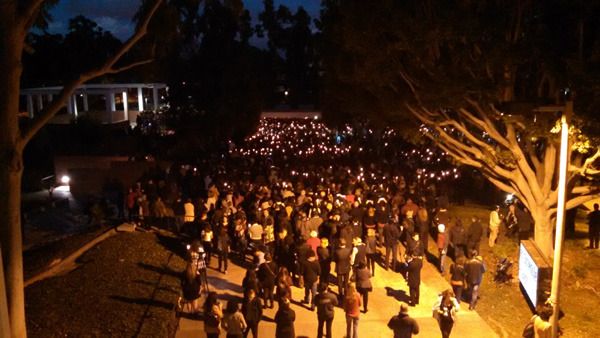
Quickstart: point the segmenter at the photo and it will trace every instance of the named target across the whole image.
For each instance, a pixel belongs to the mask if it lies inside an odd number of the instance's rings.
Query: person
[[[334,260],[336,264],[336,271],[338,282],[338,290],[340,298],[343,298],[346,287],[347,288],[349,276],[351,269],[351,262],[350,262],[352,250],[346,247],[346,242],[344,238],[339,241],[340,247],[334,252]]]
[[[251,331],[254,338],[258,338],[258,327],[262,317],[263,311],[263,306],[262,299],[256,295],[256,291],[253,289],[248,289],[245,294],[246,294],[246,301],[243,310],[247,326],[247,328],[244,334],[244,338],[248,336]]]
[[[391,263],[392,271],[397,271],[397,267],[398,263],[397,259],[398,245],[398,240],[400,235],[400,231],[397,224],[394,222],[389,222],[383,227],[383,232],[384,242],[386,250],[385,260],[383,266],[387,271],[390,260],[391,255]]]
[[[311,231],[310,234],[310,239],[309,237],[306,241],[306,243],[316,255],[317,252],[317,249],[320,245],[321,240],[316,236],[318,235],[317,231]],[[328,237],[323,237],[326,238]]]
[[[323,330],[325,325],[325,338],[331,338],[332,336],[331,330],[334,317],[334,308],[338,305],[338,301],[334,294],[330,293],[326,284],[319,284],[319,292],[315,299],[317,310],[318,325],[317,338],[323,337]]]
[[[482,282],[483,277],[483,273],[486,272],[486,267],[481,256],[479,256],[477,252],[472,252],[472,258],[465,264],[466,280],[468,285],[468,291],[470,295],[470,301],[469,310],[474,310],[479,296],[479,289]]]
[[[220,228],[219,235],[217,239],[218,259],[218,270],[224,274],[227,274],[228,264],[228,257],[230,250],[230,239],[227,226],[221,226]]]
[[[294,310],[290,308],[290,301],[286,295],[280,299],[278,309],[275,315],[274,320],[276,324],[276,329],[275,338],[295,338],[295,329],[294,324],[295,318],[295,314]]]
[[[277,275],[275,280],[277,289],[276,290],[276,299],[278,300],[285,295],[291,298],[291,287],[293,283],[289,271],[286,267],[280,267]]]
[[[508,210],[506,215],[504,218],[504,222],[506,226],[506,237],[511,237],[516,234],[518,230],[517,223],[516,207],[515,203],[511,203],[508,207]]]
[[[429,222],[430,224],[429,216],[427,210],[424,206],[420,206],[415,219],[416,226],[419,233],[426,252],[428,247],[429,229]]]
[[[466,256],[466,237],[465,230],[463,226],[461,218],[457,218],[454,224],[450,229],[449,234],[449,242],[453,248],[454,254],[454,259],[460,256]]]
[[[344,308],[346,316],[346,338],[358,338],[358,326],[360,311],[361,302],[360,300],[361,298],[359,293],[358,293],[354,284],[350,283],[348,287],[344,301]]]
[[[464,282],[466,275],[464,265],[466,260],[464,256],[460,256],[462,257],[457,258],[456,262],[451,265],[450,270],[451,279],[450,280],[451,285],[456,298],[459,303],[462,299],[462,294],[464,287]]]
[[[520,207],[516,207],[515,211],[517,220],[518,238],[520,241],[529,239],[531,236],[534,222],[529,212],[524,208]]]
[[[470,253],[474,251],[480,252],[479,251],[481,238],[483,234],[483,228],[480,221],[478,217],[473,216],[471,219],[472,222],[469,227],[467,232],[467,236],[468,258],[471,258]]]
[[[387,325],[394,333],[394,338],[410,338],[414,335],[418,335],[419,331],[419,326],[415,319],[411,318],[408,313],[408,305],[402,301],[400,304],[400,309],[398,315],[393,316],[389,321]]]
[[[436,318],[443,338],[449,338],[455,321],[456,321],[456,313],[459,311],[460,307],[458,302],[454,296],[452,290],[448,289],[441,293],[438,299],[433,307],[433,312],[434,318]]]
[[[419,304],[419,298],[420,276],[421,270],[423,263],[424,249],[420,240],[418,232],[414,232],[408,242],[407,257],[407,276],[406,276],[409,288],[410,300],[410,305],[413,306]]]
[[[315,298],[317,291],[318,283],[320,278],[321,272],[321,267],[319,263],[316,259],[315,253],[311,250],[307,252],[307,258],[301,262],[304,282],[305,294],[304,298],[303,303],[310,304],[310,310],[314,312],[315,304]]]
[[[216,292],[210,292],[207,297],[204,304],[204,313],[205,331],[207,335],[207,338],[219,338],[221,320],[223,317],[222,307],[220,303],[217,299],[217,295]]]
[[[256,295],[260,292],[259,282],[257,278],[256,271],[251,268],[246,270],[246,272],[245,276],[242,281],[242,286],[245,296],[251,290],[255,291]]]
[[[205,257],[206,263],[206,267],[209,267],[210,265],[212,255],[213,239],[214,235],[213,232],[212,227],[209,222],[205,222],[203,228],[201,232],[202,245],[206,253]]]
[[[589,249],[599,249],[600,233],[600,212],[598,203],[594,203],[593,208],[595,209],[589,213],[588,218],[588,225]]]
[[[365,223],[366,233],[366,249],[365,247],[366,255],[367,265],[371,270],[371,275],[375,277],[375,263],[378,255],[377,246],[376,235],[376,231],[374,226],[367,226]]]
[[[331,270],[331,257],[329,249],[329,242],[327,238],[321,238],[321,245],[317,249],[317,256],[321,271],[319,278],[319,282],[329,284],[329,278]]]
[[[534,315],[532,319],[533,323],[534,337],[537,338],[552,338],[552,325],[549,321],[553,313],[552,307],[546,304],[541,304],[536,307],[536,315]]]
[[[189,224],[190,223],[194,222],[195,218],[195,214],[194,207],[190,198],[188,198],[184,204],[184,222]]]
[[[254,249],[256,249],[262,245],[263,243],[262,239],[263,233],[263,228],[261,224],[257,223],[253,223],[248,230],[248,235],[249,233],[250,240],[253,245]]]
[[[192,313],[197,313],[199,310],[199,302],[201,286],[202,285],[200,276],[195,267],[193,263],[188,263],[182,277],[181,282],[182,291],[183,297],[186,303],[190,304]]]
[[[277,268],[276,264],[273,262],[270,254],[266,252],[265,256],[265,262],[259,265],[258,273],[257,274],[262,289],[262,293],[265,302],[264,307],[274,308],[274,298],[273,294],[275,285],[275,279]]]
[[[446,234],[446,226],[443,224],[438,224],[437,229],[437,234],[436,243],[438,248],[439,256],[439,264],[438,269],[443,275],[444,271],[445,265],[445,260],[447,252],[448,246],[448,242]]]
[[[358,292],[362,295],[363,301],[364,313],[368,312],[368,295],[372,290],[372,284],[370,278],[371,276],[370,271],[367,267],[364,262],[360,262],[356,270],[355,275],[356,288]]]
[[[490,212],[489,223],[489,233],[490,235],[488,240],[488,244],[490,248],[493,248],[497,240],[498,235],[499,233],[499,229],[502,221],[501,220],[499,212],[500,208],[497,204],[494,209]]]
[[[247,324],[244,317],[240,311],[238,301],[234,300],[230,300],[227,304],[222,322],[223,327],[227,333],[226,338],[242,338],[245,330],[247,329]]]

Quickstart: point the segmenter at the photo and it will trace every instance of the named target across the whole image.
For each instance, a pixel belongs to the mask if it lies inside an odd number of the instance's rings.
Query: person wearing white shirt
[[[499,230],[501,223],[502,222],[499,214],[499,210],[500,210],[499,206],[496,206],[495,209],[490,212],[490,216],[489,223],[490,234],[488,242],[490,248],[493,248],[496,242],[498,236]]]

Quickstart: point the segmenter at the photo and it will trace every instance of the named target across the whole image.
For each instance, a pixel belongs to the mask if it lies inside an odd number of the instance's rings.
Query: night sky
[[[131,23],[131,19],[139,6],[141,0],[61,0],[51,12],[54,21],[50,23],[48,31],[51,33],[65,33],[68,26],[68,20],[73,17],[80,14],[85,16],[97,22],[102,28],[111,32],[117,37],[121,39],[127,38],[133,32],[133,27]],[[319,15],[320,0],[274,0],[276,6],[282,4],[289,7],[294,13],[298,6],[303,6],[313,19]],[[246,6],[252,14],[255,20],[263,7],[262,0],[243,0]]]

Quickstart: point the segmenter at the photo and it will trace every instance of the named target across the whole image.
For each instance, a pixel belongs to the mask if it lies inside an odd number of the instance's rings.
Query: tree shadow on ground
[[[173,293],[178,293],[181,291],[178,289],[176,289],[172,287],[165,286],[161,286],[161,287],[156,288],[156,290],[163,291],[165,291]],[[134,283],[146,285],[154,287],[156,287],[156,282],[151,282],[143,280],[138,280],[140,279],[132,281],[134,282]]]
[[[176,271],[170,268],[166,267],[160,267],[141,262],[137,263],[137,265],[141,268],[161,274],[165,274],[173,277],[177,277],[177,278],[181,277],[181,271]]]
[[[174,308],[175,304],[170,303],[152,299],[144,298],[128,297],[116,295],[112,295],[108,298],[126,303],[142,305],[146,306],[161,307],[168,310],[172,310]]]
[[[396,290],[390,287],[385,287],[386,293],[386,295],[394,298],[398,301],[408,303],[410,299],[405,290]]]
[[[156,237],[160,245],[161,245],[167,250],[175,254],[181,258],[187,261],[188,257],[187,252],[183,243],[180,239],[176,237],[168,236],[158,233],[156,233]]]
[[[210,286],[212,289],[217,288],[220,290],[230,290],[234,292],[237,292],[242,293],[243,291],[241,286],[237,284],[229,282],[228,280],[221,278],[217,276],[209,276],[211,275],[207,276],[208,282]],[[215,290],[210,290],[213,291]]]

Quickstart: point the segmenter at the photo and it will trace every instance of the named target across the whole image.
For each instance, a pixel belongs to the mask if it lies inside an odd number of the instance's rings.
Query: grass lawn
[[[118,233],[91,249],[78,260],[80,266],[75,270],[64,275],[46,279],[26,288],[26,308],[28,337],[169,337],[174,335],[177,322],[174,307],[179,296],[180,283],[179,274],[185,267],[185,261],[171,250],[178,247],[179,240],[149,232]]]
[[[583,250],[588,245],[587,236],[587,226],[584,212],[577,219],[575,238],[568,238],[565,242],[561,296],[562,308],[566,315],[560,322],[565,337],[600,337],[600,326],[596,320],[600,312],[600,279],[598,275],[600,268],[600,250]],[[516,239],[505,238],[502,233],[492,251],[487,244],[487,238],[482,239],[480,250],[488,269],[481,288],[481,297],[477,306],[477,311],[494,329],[501,337],[521,337],[523,328],[531,318],[532,313],[520,290],[518,280],[518,247]],[[483,220],[482,224],[487,225],[490,210],[484,207],[473,205],[451,207],[449,210],[452,217],[460,217],[466,225],[470,224],[471,216],[476,215]],[[512,272],[515,278],[513,283],[498,285],[493,280],[496,264],[502,257],[509,257],[514,263]]]

